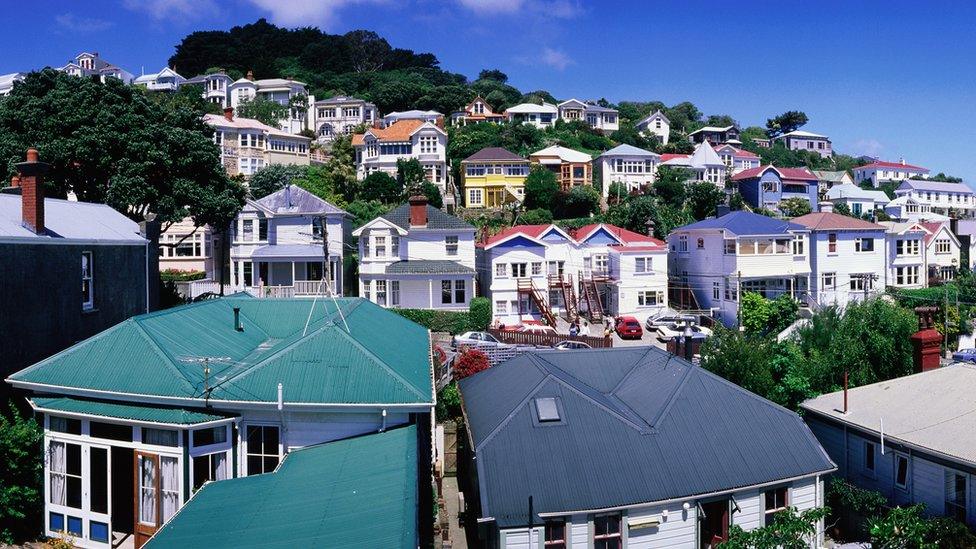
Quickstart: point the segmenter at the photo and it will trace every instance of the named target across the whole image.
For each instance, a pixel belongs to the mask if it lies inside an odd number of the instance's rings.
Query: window
[[[454,235],[455,236],[445,236],[445,244],[446,252],[448,256],[458,256],[458,236]]]
[[[901,286],[912,285],[919,285],[919,266],[910,266],[908,267],[897,267],[895,271],[895,285]]]
[[[362,282],[362,297],[368,301],[371,300],[371,281],[366,280]]]
[[[566,545],[566,524],[564,520],[546,520],[544,527],[544,547],[554,549],[565,549]]]
[[[469,206],[474,205],[481,205],[483,202],[483,193],[482,189],[469,189]]]
[[[91,251],[82,252],[81,258],[82,260],[82,301],[83,309],[88,310],[93,308],[93,256]]]
[[[792,242],[792,246],[793,250],[792,251],[793,255],[799,256],[800,255],[804,255],[804,239],[801,237],[796,237]]]
[[[775,514],[785,510],[788,505],[788,487],[781,487],[776,489],[771,490],[764,492],[764,525],[768,525],[772,524]]]
[[[955,268],[950,266],[949,267],[943,266],[939,268],[940,277],[945,281],[950,281],[954,279],[955,275]]]
[[[199,447],[227,442],[227,431],[226,426],[215,427],[195,430],[192,432],[193,444],[194,447]]]
[[[49,448],[49,481],[50,503],[80,509],[82,508],[82,467],[81,446],[58,441],[51,441]]]
[[[736,239],[725,239],[724,242],[724,254],[731,255],[736,255]]]
[[[205,482],[212,481],[223,480],[227,478],[226,455],[225,451],[216,453],[198,456],[192,458],[193,488],[194,491],[198,490]]]
[[[937,239],[936,241],[935,252],[938,254],[946,254],[950,253],[951,243],[950,239]]]
[[[918,239],[899,239],[896,243],[896,255],[919,255],[920,247]]]
[[[375,236],[374,249],[375,247],[374,253],[376,258],[386,257],[386,236]]]
[[[721,299],[721,284],[718,282],[713,282],[712,289],[712,298],[717,301]]]
[[[680,236],[678,240],[678,252],[688,252],[688,247],[687,236]]]
[[[737,301],[738,297],[738,288],[735,281],[731,280],[730,278],[726,277],[724,280],[724,285],[725,301]]]
[[[855,252],[874,252],[874,239],[870,238],[859,238],[855,240]]]
[[[449,280],[442,280],[441,284],[442,286],[442,291],[441,304],[448,304],[452,303],[452,282]]]
[[[174,430],[144,427],[141,428],[142,440],[143,444],[148,444],[162,446],[175,447],[179,447],[179,431]]]
[[[254,240],[254,219],[244,219],[242,222],[242,240],[245,242],[250,242]]]
[[[437,136],[422,136],[419,138],[420,150],[421,153],[437,153]]]
[[[622,549],[621,522],[621,517],[617,514],[611,515],[595,516],[593,522],[594,526],[593,545],[594,549]]]
[[[464,280],[454,280],[454,287],[455,303],[459,304],[463,304],[465,301],[465,293],[466,293]]]
[[[697,248],[700,249],[704,249],[704,239],[702,238],[698,238],[697,241]]]
[[[128,425],[90,421],[89,426],[89,435],[92,437],[113,440],[131,442],[133,438],[132,426]]]
[[[836,289],[836,273],[832,272],[828,272],[821,275],[821,290],[831,290]]]
[[[268,219],[264,218],[258,218],[258,241],[268,241]]]
[[[385,280],[377,280],[374,282],[375,286],[375,295],[376,299],[375,302],[379,305],[386,306],[387,296],[387,285]]]
[[[511,276],[516,278],[521,277],[526,277],[526,263],[511,263]]]
[[[895,453],[895,483],[896,487],[907,490],[908,486],[909,463],[907,456]]]
[[[496,314],[507,314],[508,310],[508,302],[504,300],[495,300],[495,310]]]
[[[173,457],[160,456],[160,483],[162,522],[166,522],[175,514],[179,507],[180,503],[180,489],[178,459]],[[223,478],[227,478],[225,473]]]
[[[246,429],[246,472],[247,476],[272,472],[277,466],[280,460],[280,432],[277,426],[248,425]]]
[[[505,277],[507,272],[507,267],[505,263],[495,263],[495,277]]]
[[[863,468],[863,473],[873,478],[876,471],[876,459],[875,452],[876,448],[874,442],[864,441]]]
[[[531,265],[531,272],[532,276],[542,276],[542,262],[532,262]]]
[[[837,253],[837,233],[828,233],[828,253]]]
[[[652,272],[652,257],[636,257],[635,260],[635,273],[648,273]]]
[[[398,306],[400,303],[400,292],[399,281],[389,281],[390,289],[390,306]]]
[[[962,475],[950,470],[945,470],[945,507],[946,515],[955,518],[961,522],[965,522],[967,517],[967,485],[966,476]]]
[[[78,419],[55,416],[49,416],[49,431],[59,432],[77,435],[81,435],[81,421]]]
[[[369,238],[368,234],[361,239],[363,250],[363,257],[365,258],[370,256],[370,251]]]
[[[638,306],[644,307],[655,306],[663,302],[663,292],[653,291],[645,291],[637,291],[638,301]]]

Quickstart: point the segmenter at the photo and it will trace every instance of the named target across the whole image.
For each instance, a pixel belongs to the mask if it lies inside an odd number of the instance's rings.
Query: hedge
[[[446,311],[436,310],[392,308],[390,310],[435,332],[448,332],[453,335],[477,329],[473,325],[470,313],[463,311]]]
[[[165,282],[170,281],[176,282],[200,280],[206,278],[206,273],[202,271],[184,271],[173,269],[169,269],[160,272],[160,279]]]

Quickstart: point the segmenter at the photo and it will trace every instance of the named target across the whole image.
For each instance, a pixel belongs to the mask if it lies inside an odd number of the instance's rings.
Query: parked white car
[[[675,337],[684,336],[686,323],[682,322],[658,326],[656,328],[659,340],[666,341],[673,339]],[[702,327],[691,323],[692,338],[706,338],[712,336],[712,331],[708,328]]]
[[[557,350],[570,350],[591,349],[591,346],[589,344],[579,341],[575,341],[567,340],[558,343],[552,347]]]
[[[648,331],[654,331],[659,327],[679,323],[690,322],[694,322],[695,318],[689,315],[683,315],[670,310],[667,310],[647,318],[645,325]]]

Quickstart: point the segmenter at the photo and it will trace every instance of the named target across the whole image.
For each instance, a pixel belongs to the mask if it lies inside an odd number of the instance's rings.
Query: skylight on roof
[[[553,422],[560,421],[561,418],[555,397],[541,397],[535,399],[535,406],[539,422]]]

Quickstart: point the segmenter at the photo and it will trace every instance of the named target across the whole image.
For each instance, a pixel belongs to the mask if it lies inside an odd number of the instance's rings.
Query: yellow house
[[[465,207],[472,208],[499,207],[511,202],[521,202],[524,198],[524,183],[529,171],[529,161],[503,148],[492,147],[482,149],[461,162],[464,184],[463,189]]]

